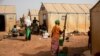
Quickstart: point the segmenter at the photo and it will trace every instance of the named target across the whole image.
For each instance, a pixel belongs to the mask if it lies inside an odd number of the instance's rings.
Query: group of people
[[[51,34],[51,53],[52,53],[52,55],[54,55],[54,56],[58,56],[58,53],[59,53],[59,47],[60,45],[59,45],[59,40],[61,35],[63,34],[64,31],[61,30],[59,26],[60,25],[60,21],[58,20],[55,21],[55,26],[52,28],[52,34]],[[31,30],[33,31],[33,33],[37,33],[38,30],[38,28],[39,27],[38,24],[36,23],[37,21],[36,18],[34,18],[33,22],[31,22],[30,17],[29,16],[25,19],[25,33],[26,33],[26,38],[25,38],[26,40],[30,40],[31,39]],[[14,31],[13,32],[15,32],[16,30],[15,28],[16,28],[16,26],[14,26],[14,29],[13,29]],[[33,29],[31,29],[31,26],[33,26]],[[46,23],[43,24],[44,26]],[[32,23],[34,23],[32,24]],[[43,28],[43,27],[42,27]],[[44,27],[45,28],[45,27]]]
[[[32,39],[31,38],[31,29],[32,27],[31,26],[36,26],[36,22],[36,18],[34,18],[33,23],[31,21],[29,15],[28,17],[24,19],[24,26],[18,28],[17,24],[16,26],[15,24],[11,31],[12,32],[12,36],[15,37],[19,36],[17,35],[22,35],[22,37],[25,33],[26,37],[25,39],[28,40]],[[35,30],[39,27],[36,28],[34,27],[35,31],[34,29],[35,34],[37,32]],[[35,25],[33,25],[34,23]],[[23,30],[21,30],[22,28]],[[23,29],[23,28],[24,28],[25,29]]]
[[[44,26],[46,26],[44,22],[43,24],[39,26],[38,21],[39,23],[38,19],[37,21],[35,16],[33,21],[32,22],[30,16],[29,16],[25,18],[24,21],[24,26],[20,28],[21,29],[21,28],[26,28],[23,30],[21,30],[24,31],[23,35],[25,32],[26,38],[24,39],[29,40],[31,40],[31,34],[40,34],[38,33],[44,34],[42,33],[46,31],[46,27]],[[13,37],[17,37],[19,32],[19,30],[19,28],[18,30],[16,25],[14,25],[14,27],[12,29],[12,33]],[[20,32],[22,31],[20,30]]]
[[[51,35],[51,38],[52,40],[51,40],[51,51],[53,55],[55,56],[55,55],[58,55],[59,52],[59,37],[60,37],[60,35],[62,35],[63,31],[62,32],[59,26],[60,25],[60,21],[58,20],[55,21],[55,26],[53,27],[53,29],[52,29],[52,35]],[[31,21],[28,20],[29,18],[28,18],[27,21],[25,22],[26,23],[26,40],[30,40],[31,39],[31,28],[30,27],[31,26]],[[35,19],[33,20],[33,27],[34,29],[32,31],[34,31],[35,33],[38,33],[36,32],[37,29],[35,29],[38,28],[36,27],[37,24],[36,23],[37,20]],[[44,27],[46,23],[44,21],[43,26],[41,26],[41,30],[43,28],[43,30],[46,30],[46,27]],[[27,21],[29,21],[28,23]],[[36,27],[36,28],[35,28]]]
[[[38,19],[37,21],[35,16],[33,21],[30,20],[32,19],[28,16],[25,20],[24,23],[25,21],[25,30],[26,36],[26,40],[31,40],[31,34],[38,34],[39,32],[39,27],[37,22],[39,22]]]
[[[35,19],[37,18],[35,16],[34,19],[31,23],[30,17],[28,16],[29,17],[25,19],[25,24],[26,36],[26,40],[30,40],[31,38],[31,34],[37,34],[35,35],[40,34],[41,30],[43,32],[41,34],[43,35],[44,30],[45,32],[47,28],[46,27],[45,23],[44,23],[41,25],[38,24],[39,21]]]

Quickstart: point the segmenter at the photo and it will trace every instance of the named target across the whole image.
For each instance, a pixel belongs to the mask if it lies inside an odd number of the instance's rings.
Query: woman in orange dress
[[[59,26],[60,25],[60,21],[58,20],[56,20],[55,23],[55,25],[52,30],[52,33],[51,38],[52,36],[51,41],[51,47],[52,55],[57,56],[59,49],[59,39],[61,32],[61,30]]]

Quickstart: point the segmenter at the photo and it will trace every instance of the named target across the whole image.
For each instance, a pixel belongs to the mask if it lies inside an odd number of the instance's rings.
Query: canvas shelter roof
[[[39,10],[32,9],[31,11],[30,9],[31,16],[38,16],[38,14]],[[24,13],[24,16],[27,17],[29,12],[30,11],[28,11]]]
[[[100,12],[100,0],[91,8],[91,10],[89,11],[94,12]]]
[[[34,9],[30,11],[32,16],[38,16],[38,14],[39,10],[36,10]]]
[[[47,12],[52,13],[74,13],[72,14],[76,13],[74,14],[78,13],[82,14],[85,13],[89,14],[89,10],[91,9],[93,5],[87,4],[71,4],[57,3],[43,3],[43,5],[47,11]]]
[[[16,7],[13,5],[0,5],[0,13],[16,13]]]
[[[30,11],[31,19],[33,20],[35,16],[38,21],[38,14],[39,10],[33,9],[31,10],[25,12],[22,17],[27,18],[28,14],[29,16],[29,11]]]

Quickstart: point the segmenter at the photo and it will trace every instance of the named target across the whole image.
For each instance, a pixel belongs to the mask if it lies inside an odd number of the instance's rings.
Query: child
[[[16,27],[16,25],[14,25],[14,27],[12,29],[12,35],[13,37],[17,37],[18,35],[18,31]]]

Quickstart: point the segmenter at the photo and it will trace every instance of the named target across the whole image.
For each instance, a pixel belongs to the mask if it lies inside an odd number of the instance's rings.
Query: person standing
[[[39,22],[38,19],[37,21],[35,16],[34,19],[32,23],[32,33],[34,34],[38,34],[39,32],[39,27],[37,22]]]
[[[61,30],[59,26],[60,25],[60,21],[58,20],[56,20],[55,23],[55,25],[52,30],[51,41],[51,51],[52,55],[57,56],[59,51],[59,39],[61,32]]]
[[[88,44],[88,48],[92,49],[91,48],[91,43],[92,45],[91,41],[92,39],[91,38],[91,33],[90,28],[89,26],[88,37],[89,35]]]
[[[26,32],[25,30],[26,34],[26,38],[24,39],[28,40],[31,40],[31,21],[29,15],[25,20],[25,28]]]

